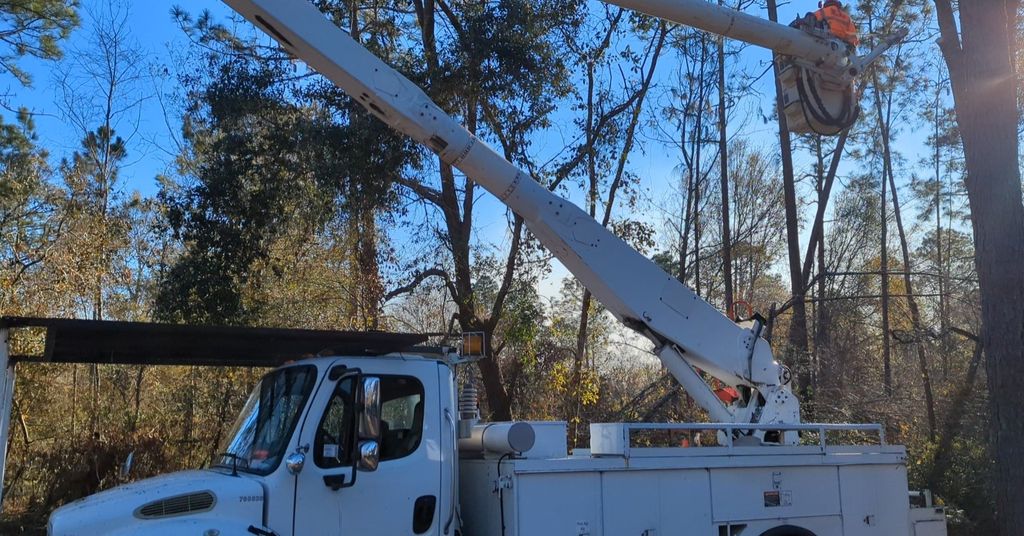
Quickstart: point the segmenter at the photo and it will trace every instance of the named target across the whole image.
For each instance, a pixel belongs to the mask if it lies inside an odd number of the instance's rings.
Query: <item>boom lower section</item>
[[[672,371],[685,375],[685,383],[695,383],[695,366],[729,385],[754,387],[771,405],[777,398],[788,400],[785,411],[752,412],[760,403],[756,393],[743,413],[723,405],[706,386],[690,393],[718,419],[764,422],[798,422],[799,411],[784,381],[785,371],[774,361],[769,345],[753,331],[737,325],[569,201],[555,195],[506,160],[442,110],[418,87],[358,44],[307,1],[281,0],[225,0],[230,6],[276,38],[287,49],[334,82],[384,122],[437,152],[443,161],[463,171],[523,218],[531,231],[617,319],[651,339],[660,349],[658,353]]]

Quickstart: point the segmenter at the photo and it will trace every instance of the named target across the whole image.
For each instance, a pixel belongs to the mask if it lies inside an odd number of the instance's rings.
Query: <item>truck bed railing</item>
[[[724,449],[731,452],[741,449],[777,449],[780,454],[785,450],[797,449],[804,452],[811,450],[822,453],[841,451],[846,452],[866,452],[887,446],[884,427],[879,424],[836,424],[814,423],[788,424],[690,423],[596,423],[590,425],[591,439],[590,455],[595,456],[610,456],[677,455],[697,451],[706,451],[711,448]],[[753,443],[753,437],[748,441],[745,433],[758,430],[783,432],[789,431],[817,433],[817,442],[786,447]],[[634,436],[635,432],[677,432],[692,432],[684,437],[686,441],[669,447],[642,445],[638,446]],[[861,433],[873,440],[868,445],[829,442],[828,437],[830,433]],[[716,444],[711,447],[694,440],[695,433],[715,432]]]

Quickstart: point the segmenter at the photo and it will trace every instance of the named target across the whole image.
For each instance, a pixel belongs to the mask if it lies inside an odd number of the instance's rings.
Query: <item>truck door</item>
[[[440,515],[437,510],[440,502],[441,460],[438,440],[441,426],[436,375],[372,375],[380,378],[381,412],[380,464],[375,472],[358,472],[352,485],[352,452],[348,452],[353,432],[355,376],[343,376],[332,389],[323,389],[303,426],[301,444],[310,446],[304,467],[296,477],[294,534],[354,536],[372,534],[403,535],[437,534]]]

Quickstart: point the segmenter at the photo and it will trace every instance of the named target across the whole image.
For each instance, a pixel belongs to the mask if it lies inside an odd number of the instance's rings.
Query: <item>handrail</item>
[[[632,447],[630,439],[633,431],[646,430],[721,431],[725,441],[724,447],[731,449],[735,447],[734,442],[735,432],[759,430],[818,432],[818,445],[823,452],[828,447],[827,432],[834,431],[857,431],[877,433],[880,447],[887,445],[884,427],[880,424],[843,424],[827,423],[771,424],[713,423],[593,423],[591,427],[591,452],[598,455],[607,454],[627,455],[632,448],[650,448],[648,447]]]
[[[453,454],[450,462],[452,467],[451,472],[451,502],[449,515],[444,527],[443,534],[448,535],[456,515],[458,504],[458,497],[457,493],[458,487],[457,477],[458,465],[457,454]],[[458,428],[456,423],[449,408],[444,408],[444,414],[445,420],[451,428],[452,434],[452,447],[457,453],[458,435]]]

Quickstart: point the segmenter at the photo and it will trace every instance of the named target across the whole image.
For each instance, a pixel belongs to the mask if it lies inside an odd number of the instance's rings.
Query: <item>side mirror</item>
[[[354,451],[352,458],[351,479],[347,480],[343,474],[323,475],[324,484],[334,490],[355,486],[358,471],[372,472],[377,469],[379,462],[381,427],[381,404],[380,381],[379,377],[365,376],[357,369],[348,369],[347,372],[356,374],[355,413],[355,433],[351,444]]]
[[[293,475],[296,475],[301,472],[304,466],[305,458],[305,454],[297,451],[289,455],[285,460],[286,467],[289,473]]]
[[[380,381],[379,377],[363,376],[361,380],[361,410],[358,423],[358,438],[356,463],[358,470],[368,472],[376,471],[379,463],[379,457],[381,429],[381,406]]]
[[[358,429],[358,440],[373,440],[375,444],[380,438],[381,432],[381,408],[380,379],[376,377],[364,376],[362,380],[361,391],[362,398]]]
[[[379,462],[379,443],[375,440],[365,440],[360,442],[359,446],[358,469],[367,472],[372,472],[377,469]]]

